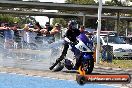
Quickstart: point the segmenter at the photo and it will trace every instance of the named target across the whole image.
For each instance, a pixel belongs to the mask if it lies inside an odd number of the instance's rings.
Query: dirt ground
[[[68,73],[63,73],[62,75],[62,72],[54,72],[47,70],[42,71],[38,70],[30,70],[18,68],[8,67],[0,67],[0,72],[13,73],[19,74],[23,74],[31,76],[36,76],[47,77],[61,79],[71,80],[75,80],[76,78],[76,74],[72,73],[74,74]]]

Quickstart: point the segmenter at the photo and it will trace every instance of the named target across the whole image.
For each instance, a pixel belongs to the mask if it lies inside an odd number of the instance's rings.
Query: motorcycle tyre
[[[52,71],[56,72],[61,71],[64,67],[64,66],[60,61],[53,69]]]
[[[94,59],[89,59],[87,63],[88,65],[88,69],[87,67],[88,70],[87,71],[85,70],[86,75],[87,74],[91,74],[93,70],[94,66]],[[83,64],[81,67],[83,68]]]

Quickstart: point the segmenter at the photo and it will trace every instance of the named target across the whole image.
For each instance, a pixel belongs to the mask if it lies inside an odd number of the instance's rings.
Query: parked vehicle
[[[126,43],[123,38],[122,38],[115,33],[111,33],[109,34],[100,34],[100,38],[101,40],[100,41],[102,46],[105,45],[109,45],[113,47],[113,56],[119,58],[132,58],[132,45]],[[96,41],[96,36],[95,39]]]
[[[125,40],[125,43],[132,45],[132,36],[120,36],[121,40],[122,38],[124,42]]]
[[[81,36],[77,38],[78,42],[77,44],[73,44],[67,37],[64,38],[64,42],[65,40],[69,45],[71,47],[71,51],[75,54],[75,57],[79,59],[80,63],[79,64],[80,69],[85,71],[86,74],[88,74],[92,73],[94,67],[94,63],[93,52],[89,47],[88,43],[85,41],[83,40],[85,40],[82,36],[84,35],[79,35]],[[72,58],[65,58],[65,56],[61,57],[59,57],[56,61],[49,69],[55,71],[60,71],[65,67],[69,70],[75,70],[75,65],[71,59]],[[79,69],[78,67],[77,69]]]

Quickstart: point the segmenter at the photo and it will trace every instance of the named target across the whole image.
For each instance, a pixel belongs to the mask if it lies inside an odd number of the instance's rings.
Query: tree
[[[90,4],[91,5],[91,4],[94,4],[95,5],[95,4],[98,4],[94,0],[66,0],[65,2],[67,3],[71,3],[71,4]],[[60,20],[65,22],[61,22],[65,24],[62,24],[62,26],[64,26],[65,27],[67,22],[67,24],[70,19],[73,19],[73,20],[76,19],[76,20],[79,20],[79,24],[81,24],[81,26],[83,21],[82,21],[82,18],[79,17],[78,18],[65,18],[65,19],[61,18],[60,19],[59,18],[54,18],[53,23],[57,23],[60,22]],[[62,13],[72,13],[72,14],[78,14],[79,12],[78,11],[65,11],[65,10],[62,11],[62,10],[58,11]],[[94,25],[91,22],[88,23],[88,25],[85,26]],[[88,13],[86,12],[86,13]],[[89,23],[91,23],[89,24]],[[63,20],[62,20],[63,19]],[[96,21],[96,20],[95,20]],[[86,23],[87,24],[87,23]],[[95,27],[94,27],[95,28]]]
[[[127,0],[123,2],[120,1],[122,0],[118,1],[120,0],[110,0],[112,1],[107,1],[106,4],[109,5],[123,6],[127,6],[129,3],[130,2],[132,1],[132,0]],[[117,32],[125,32],[124,28],[125,30],[127,27],[127,21],[125,20],[120,20],[119,24],[118,28],[119,27],[117,30],[119,31]],[[118,25],[113,23],[115,23],[113,19],[112,21],[114,22],[109,25],[114,25],[112,26],[113,28],[115,24],[116,27]],[[125,14],[121,14],[120,12],[120,16],[125,16]],[[118,15],[116,14],[112,14],[112,13],[109,15]],[[131,14],[126,14],[129,16],[131,16]]]
[[[77,4],[95,4],[97,3],[93,0],[67,0],[64,2],[68,3]]]
[[[123,6],[128,6],[131,1],[132,3],[132,0],[127,0],[123,1],[119,0],[121,1],[117,0],[112,0],[110,1],[106,1],[106,3],[104,4],[110,5]]]
[[[13,23],[16,22],[20,22],[20,19],[14,15],[8,14],[0,14],[0,21],[3,22]]]
[[[55,18],[54,20],[53,18],[53,23],[51,24],[55,25],[55,23],[61,23],[59,24],[63,25],[63,27],[67,27],[67,21],[66,23],[65,19],[61,18]]]
[[[116,5],[120,6],[123,6],[121,2],[121,1],[116,0],[112,0],[112,3],[113,1]]]

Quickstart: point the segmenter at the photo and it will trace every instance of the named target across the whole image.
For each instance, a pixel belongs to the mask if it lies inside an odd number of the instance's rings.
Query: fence
[[[0,65],[5,66],[10,66],[23,68],[38,69],[42,69],[40,70],[46,69],[48,68],[50,64],[52,64],[55,60],[56,58],[60,56],[61,51],[60,47],[62,43],[60,41],[49,44],[48,42],[51,42],[48,40],[52,40],[52,38],[43,36],[41,37],[39,43],[38,41],[34,41],[34,43],[29,44],[24,41],[23,37],[22,35],[21,40],[19,43],[15,42],[14,43],[12,47],[12,49],[5,49],[4,46],[3,38],[1,38],[0,47],[1,51],[0,56]],[[127,68],[128,67],[132,67],[131,65],[132,61],[132,51],[131,49],[127,49],[125,50],[120,48],[115,50],[114,48],[113,50],[113,46],[107,45],[105,45],[101,47],[102,49],[100,53],[101,57],[101,61],[105,62],[105,61],[109,63],[110,61],[111,65],[123,65],[125,66],[127,64]],[[61,38],[64,33],[64,31],[63,30],[58,38],[58,40],[61,40]],[[70,56],[74,57],[71,54],[66,55],[69,57],[72,57]],[[119,61],[125,62],[127,62],[122,64],[120,64],[121,62]],[[126,45],[126,47],[131,47],[127,45]],[[127,63],[129,63],[128,65]]]
[[[4,42],[3,38],[1,38],[0,45],[0,66],[18,67],[20,68],[29,69],[46,70],[48,69],[49,65],[53,62],[55,58],[57,58],[58,55],[59,57],[59,51],[60,53],[59,47],[60,47],[62,43],[60,41],[52,43],[53,44],[49,44],[49,42],[52,40],[50,39],[52,38],[43,36],[39,38],[41,39],[41,43],[39,39],[39,43],[38,41],[34,41],[34,43],[28,43],[24,41],[23,42],[23,37],[21,37],[21,41],[19,42],[15,42],[11,45],[13,46],[9,48],[4,47],[5,42],[4,44],[3,40]]]

